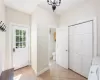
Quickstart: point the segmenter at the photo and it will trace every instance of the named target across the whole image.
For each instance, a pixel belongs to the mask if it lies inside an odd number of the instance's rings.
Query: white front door
[[[65,68],[68,69],[68,28],[57,28],[56,31],[56,63]]]
[[[13,49],[13,65],[14,69],[18,69],[22,67],[27,66],[29,63],[29,45],[28,47],[29,43],[29,35],[28,28],[20,26],[12,26],[13,28],[12,37],[13,35],[12,39],[13,45],[12,44],[13,48],[12,51]]]

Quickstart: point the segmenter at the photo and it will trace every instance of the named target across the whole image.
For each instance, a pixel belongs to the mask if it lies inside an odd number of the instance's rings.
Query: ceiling
[[[86,0],[61,0],[61,2],[60,6],[57,6],[57,10],[56,8],[55,13],[60,15],[61,14],[65,12],[65,11],[74,7],[79,4],[84,3],[82,2]],[[46,9],[47,10],[52,11],[52,6],[47,4],[46,0],[45,2],[42,2],[38,5],[41,7]]]
[[[12,8],[16,9],[23,12],[31,14],[35,9],[38,3],[42,1],[40,0],[4,0],[5,5]]]
[[[51,5],[49,5],[47,4],[47,0],[4,0],[6,6],[13,8],[26,13],[30,14],[34,11],[37,6],[37,5],[41,7],[46,9],[47,10],[52,11]],[[55,10],[56,14],[60,14],[72,7],[84,1],[85,0],[62,0],[61,5],[57,7],[56,12]]]

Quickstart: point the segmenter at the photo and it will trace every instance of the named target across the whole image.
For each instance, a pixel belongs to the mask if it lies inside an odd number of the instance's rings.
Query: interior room
[[[0,0],[0,80],[100,80],[100,8],[100,0]]]
[[[56,28],[49,28],[50,33],[49,34],[49,46],[48,44],[49,48],[49,53],[48,51],[49,55],[49,62],[50,66],[53,62],[56,62]]]

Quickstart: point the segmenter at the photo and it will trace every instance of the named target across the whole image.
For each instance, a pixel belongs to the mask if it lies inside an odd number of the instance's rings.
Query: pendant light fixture
[[[47,3],[52,6],[53,11],[55,11],[57,6],[60,6],[61,2],[61,0],[47,0]]]

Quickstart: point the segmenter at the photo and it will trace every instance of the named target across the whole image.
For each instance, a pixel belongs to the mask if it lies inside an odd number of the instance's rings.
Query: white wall
[[[7,42],[6,46],[7,44],[6,48],[7,48],[6,52],[7,50],[6,57],[6,69],[8,69],[12,67],[11,53],[12,52],[11,45],[12,43],[11,40],[12,42],[11,37],[12,37],[10,33],[11,33],[11,31],[12,27],[10,30],[10,25],[11,23],[20,24],[24,25],[29,26],[29,30],[31,26],[31,15],[18,11],[8,7],[6,7],[6,23],[8,28],[7,33],[7,41],[5,42]]]
[[[49,46],[49,57],[52,58],[52,53],[56,51],[55,49],[56,47],[56,41],[54,39],[54,32],[56,32],[56,28],[49,28],[51,29],[51,33],[49,33],[50,37]]]
[[[37,74],[37,26],[34,20],[34,15],[32,15],[31,21],[32,19],[31,24],[31,63],[32,67],[36,74]]]
[[[78,7],[74,7],[74,8],[67,11],[66,12],[66,13],[61,16],[60,17],[60,23],[59,27],[68,27],[70,25],[75,24],[83,20],[86,20],[91,19],[95,17],[97,17],[97,20],[98,24],[97,22],[98,30],[98,55],[100,55],[100,48],[99,50],[100,46],[100,0],[87,0],[89,1],[85,0],[87,1],[83,3],[85,4],[80,4],[76,6]]]
[[[48,58],[48,39],[49,31],[48,27],[50,26],[55,27],[57,27],[56,16],[52,13],[50,13],[44,9],[43,9],[39,7],[38,6],[34,12],[33,11],[33,16],[32,23],[35,24],[36,24],[37,28],[37,74],[38,73],[45,68],[47,68],[49,63]],[[36,47],[36,45],[32,44],[32,45]],[[32,53],[32,54],[36,54],[36,53]],[[32,32],[35,30],[30,31]],[[34,49],[34,48],[35,47],[31,48]],[[31,26],[34,27],[36,26]]]
[[[0,73],[1,75],[1,71],[5,69],[5,63],[4,65],[5,61],[5,40],[6,32],[2,32],[0,29]],[[4,0],[0,0],[0,21],[3,21],[5,24],[5,11]]]
[[[37,60],[37,71],[38,73],[45,68],[49,67],[48,66],[48,61],[49,63],[48,58],[48,28],[44,25],[38,25],[37,36],[38,34],[37,39],[38,39],[37,42],[37,57],[38,55]]]

